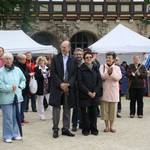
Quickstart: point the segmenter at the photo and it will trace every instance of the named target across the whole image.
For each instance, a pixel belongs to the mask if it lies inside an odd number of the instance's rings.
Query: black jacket
[[[64,76],[63,58],[62,54],[60,53],[54,57],[52,61],[51,70],[51,79],[50,92],[51,90],[50,98],[50,102],[49,100],[50,105],[55,106],[60,106],[62,101],[62,97],[63,93],[61,89],[60,88],[60,84],[64,82],[63,78]],[[73,107],[75,103],[75,84],[77,69],[77,64],[75,58],[71,56],[69,56],[67,63],[68,77],[68,81],[67,81],[70,85],[69,89],[68,98],[67,97],[68,102],[67,102],[70,107]]]
[[[29,83],[30,79],[28,67],[27,69],[26,64],[23,64],[18,61],[16,61],[15,64],[15,66],[19,67],[23,73],[26,79],[26,85],[25,89],[22,90],[22,92],[23,96],[27,94],[29,91]]]
[[[44,93],[44,78],[41,70],[38,65],[35,69],[35,78],[37,81],[38,88],[36,94],[39,95],[43,95]],[[50,86],[50,76],[48,76],[48,86]],[[48,87],[48,94],[50,91],[50,87]],[[50,71],[48,67],[46,70],[49,71]]]
[[[79,103],[80,107],[87,107],[93,105],[98,105],[100,100],[99,99],[102,95],[103,92],[102,87],[102,80],[97,66],[95,65],[93,65],[93,68],[91,70],[84,64],[83,63],[79,69],[78,74],[79,93]],[[96,96],[95,98],[91,98],[88,94],[89,90],[91,92],[96,92]]]
[[[139,70],[140,74],[139,76],[136,72],[135,76],[132,76],[132,72],[134,72],[135,73],[137,69],[136,68],[134,64],[130,64],[128,73],[130,88],[145,88],[145,80],[147,76],[147,72],[145,66],[143,65],[139,64],[138,67],[140,67],[140,68]],[[141,65],[141,67],[139,66]]]

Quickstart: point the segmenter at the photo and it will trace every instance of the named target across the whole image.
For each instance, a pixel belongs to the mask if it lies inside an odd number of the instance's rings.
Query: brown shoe
[[[102,131],[106,132],[109,132],[109,128],[106,128]]]
[[[23,121],[24,124],[28,124],[30,122],[26,120]]]
[[[110,132],[115,133],[116,133],[116,129],[110,129]]]

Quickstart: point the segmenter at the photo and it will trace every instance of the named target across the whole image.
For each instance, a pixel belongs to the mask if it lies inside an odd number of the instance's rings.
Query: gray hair
[[[80,51],[83,52],[83,49],[78,47],[79,48],[75,48],[74,52]]]
[[[14,60],[14,57],[12,53],[6,52],[8,53],[4,53],[3,58],[3,59],[10,58],[13,60]]]
[[[26,60],[26,55],[24,54],[18,54],[17,57],[17,59],[20,59],[25,58]]]

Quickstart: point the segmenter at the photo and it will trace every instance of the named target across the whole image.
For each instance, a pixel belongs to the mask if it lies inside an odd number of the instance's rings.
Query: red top
[[[28,69],[30,73],[35,72],[35,63],[33,61],[29,60],[26,61],[26,66]]]

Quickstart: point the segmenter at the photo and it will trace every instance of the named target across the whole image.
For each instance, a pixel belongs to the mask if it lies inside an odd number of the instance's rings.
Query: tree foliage
[[[19,9],[21,13],[20,12],[21,18],[20,25],[25,31],[27,27],[30,27],[30,9],[32,2],[32,0],[0,0],[0,25],[2,29],[5,29],[6,27],[7,20],[9,19],[10,15],[12,15],[13,14],[15,9]]]

